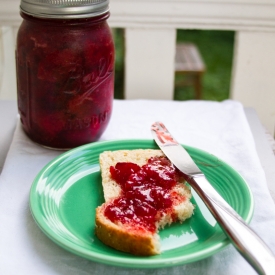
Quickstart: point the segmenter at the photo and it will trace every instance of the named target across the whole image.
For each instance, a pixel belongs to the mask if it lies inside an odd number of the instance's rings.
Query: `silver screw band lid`
[[[100,15],[105,13],[109,11],[109,0],[21,0],[20,6],[20,10],[24,13],[37,17],[48,18],[81,18],[92,17]]]

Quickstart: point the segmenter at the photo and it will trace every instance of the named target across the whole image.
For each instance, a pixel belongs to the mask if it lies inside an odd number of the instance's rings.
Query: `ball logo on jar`
[[[91,94],[103,83],[113,74],[112,63],[113,56],[114,55],[110,54],[109,58],[101,58],[95,70],[86,74],[81,70],[81,66],[75,66],[74,69],[70,70],[69,75],[66,81],[62,90],[66,94],[75,95],[80,94],[79,100],[75,103],[81,104],[83,100],[88,99]]]

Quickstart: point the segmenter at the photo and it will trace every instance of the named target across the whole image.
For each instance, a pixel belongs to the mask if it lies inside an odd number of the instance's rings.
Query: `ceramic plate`
[[[53,241],[68,251],[83,257],[98,262],[118,266],[137,268],[156,268],[172,266],[194,262],[212,255],[226,246],[229,242],[220,227],[197,195],[193,192],[192,202],[196,205],[194,215],[183,224],[177,223],[160,231],[162,253],[156,256],[146,257],[139,257],[118,251],[106,246],[98,240],[94,233],[95,208],[104,202],[98,158],[100,153],[107,150],[158,148],[153,140],[121,140],[117,141],[97,142],[73,149],[63,154],[52,161],[38,174],[33,183],[30,194],[30,203],[31,211],[35,220],[43,232]],[[253,215],[253,198],[249,187],[240,175],[228,165],[214,156],[195,148],[184,146],[215,188],[224,198],[248,223]]]

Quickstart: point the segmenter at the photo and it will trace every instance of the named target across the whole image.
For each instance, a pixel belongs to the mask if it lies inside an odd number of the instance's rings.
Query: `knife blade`
[[[269,248],[263,241],[249,226],[239,215],[223,198],[213,187],[185,149],[176,141],[162,122],[154,122],[151,127],[151,131],[155,141],[159,147],[167,157],[186,177],[187,181],[200,197],[206,205],[234,246],[259,274],[264,275],[275,275],[275,256]]]

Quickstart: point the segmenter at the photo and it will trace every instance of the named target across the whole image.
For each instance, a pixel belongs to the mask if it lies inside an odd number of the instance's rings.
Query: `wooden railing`
[[[129,99],[138,98],[149,98],[172,99],[174,88],[174,66],[176,35],[176,29],[234,30],[236,34],[230,97],[241,102],[246,106],[255,108],[264,126],[274,135],[275,120],[275,0],[199,0],[195,1],[177,0],[110,0],[111,15],[109,22],[111,27],[125,28],[125,97]],[[2,31],[2,65],[4,69],[2,75],[2,86],[0,98],[16,98],[15,72],[14,67],[14,48],[7,47],[7,38],[10,42],[15,37],[16,29],[21,21],[18,10],[20,0],[0,0],[0,24],[5,27]]]

